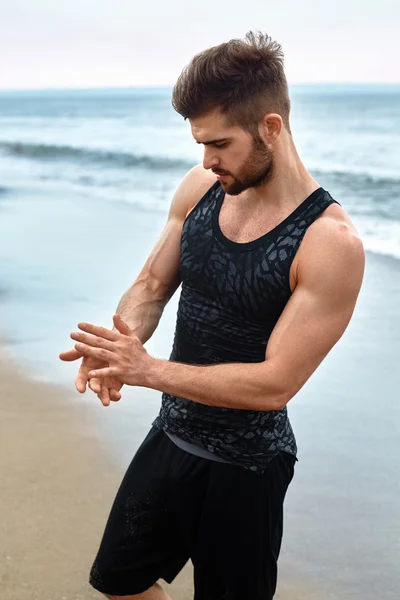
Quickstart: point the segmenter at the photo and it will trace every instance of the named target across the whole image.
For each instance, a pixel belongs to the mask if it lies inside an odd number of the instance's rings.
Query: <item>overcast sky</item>
[[[266,32],[282,44],[286,59],[286,72],[290,83],[337,82],[400,82],[400,0],[390,0],[257,0],[129,0],[0,0],[0,88],[80,87],[148,85],[173,85],[181,70],[197,52],[235,37],[242,37],[250,29]]]

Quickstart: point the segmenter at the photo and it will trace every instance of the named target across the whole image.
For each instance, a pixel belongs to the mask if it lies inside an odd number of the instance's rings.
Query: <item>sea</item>
[[[60,362],[58,354],[74,345],[69,335],[81,320],[112,327],[111,318],[120,298],[134,281],[165,224],[171,199],[186,171],[202,161],[202,149],[192,138],[189,124],[171,106],[171,88],[132,88],[128,89],[0,91],[0,336],[12,358],[32,377],[72,388],[78,364]],[[344,414],[335,413],[337,399],[332,396],[325,431],[336,424],[337,453],[322,435],[313,433],[313,408],[318,406],[322,374],[308,396],[310,404],[298,411],[295,419],[303,440],[305,461],[303,483],[299,483],[288,517],[292,533],[301,521],[303,536],[290,538],[287,553],[299,573],[325,592],[316,592],[318,600],[392,600],[400,598],[400,557],[399,462],[399,426],[394,424],[390,409],[384,415],[398,437],[387,436],[383,427],[373,447],[363,447],[363,456],[369,456],[388,494],[382,516],[377,505],[384,500],[375,488],[370,464],[355,465],[339,442],[350,422],[343,398],[337,402]],[[319,183],[343,206],[353,220],[370,258],[382,263],[392,295],[400,291],[400,85],[331,85],[295,85],[290,88],[292,104],[291,124],[294,140],[303,162]],[[141,388],[140,394],[129,391],[130,408],[114,405],[113,427],[123,430],[112,450],[124,464],[132,453],[131,439],[138,443],[158,411],[161,394]],[[168,359],[172,345],[178,297],[176,293],[166,308],[159,327],[146,346],[150,353]],[[366,365],[394,357],[386,341],[391,335],[399,348],[399,296],[392,298],[392,325],[380,335],[380,358],[374,346],[363,348]],[[357,339],[365,343],[365,323],[370,318],[367,314],[347,347],[349,371],[339,375],[347,378],[353,391],[357,385],[351,378],[351,363],[358,351]],[[372,399],[365,408],[360,394],[351,422],[357,424],[360,410],[372,430],[379,422]],[[360,489],[351,488],[355,471],[364,480],[363,498],[370,498],[370,512],[357,511]],[[338,489],[328,483],[326,465],[336,474],[342,472],[340,503],[326,508]],[[359,522],[363,543],[350,542],[346,533]],[[92,402],[97,398],[90,392],[75,401]],[[387,291],[370,286],[369,298]],[[98,420],[106,435],[110,434],[104,416]],[[388,456],[385,463],[373,461],[381,452]],[[364,388],[373,371],[366,366]],[[346,487],[352,512],[346,512]],[[335,377],[325,374],[335,390]],[[392,385],[392,373],[387,375],[385,385]],[[286,574],[291,573],[286,558]]]

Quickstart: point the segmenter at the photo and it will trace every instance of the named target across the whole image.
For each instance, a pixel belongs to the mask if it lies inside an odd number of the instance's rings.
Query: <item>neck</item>
[[[274,145],[274,155],[275,165],[273,177],[263,187],[246,189],[246,202],[253,202],[256,204],[266,204],[280,208],[284,207],[295,208],[314,191],[321,186],[318,183],[310,174],[300,159],[293,141],[292,136],[287,133]]]

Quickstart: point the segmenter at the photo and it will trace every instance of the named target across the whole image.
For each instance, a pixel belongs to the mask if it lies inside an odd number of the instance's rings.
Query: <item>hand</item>
[[[102,382],[99,378],[93,378],[89,379],[89,372],[94,369],[106,367],[109,364],[92,358],[84,357],[81,353],[74,349],[60,353],[59,358],[65,361],[73,361],[83,357],[75,383],[76,389],[81,393],[85,393],[86,389],[86,384],[88,384],[90,389],[96,394],[104,406],[108,406],[110,401],[117,401],[121,399],[121,394],[119,391],[123,384],[118,380],[112,377],[105,377]]]
[[[74,345],[76,350],[86,357],[110,365],[106,368],[96,368],[88,373],[88,378],[97,378],[104,382],[106,378],[111,377],[122,383],[134,386],[146,386],[146,373],[153,360],[147,353],[139,339],[122,319],[117,314],[113,316],[114,325],[117,331],[86,323],[79,323],[78,328],[87,333],[75,332],[71,333],[70,337],[78,342]]]

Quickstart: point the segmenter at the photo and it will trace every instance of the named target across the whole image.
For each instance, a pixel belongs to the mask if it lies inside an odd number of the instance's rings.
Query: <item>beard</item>
[[[221,180],[220,182],[226,194],[233,196],[238,195],[247,189],[252,188],[257,188],[262,186],[269,182],[273,177],[275,168],[274,157],[273,153],[264,142],[261,137],[253,139],[251,152],[237,175],[235,176],[228,172],[223,172],[235,180],[231,183]]]

